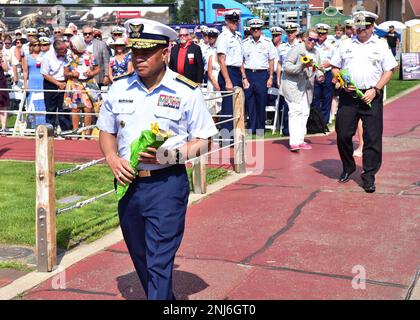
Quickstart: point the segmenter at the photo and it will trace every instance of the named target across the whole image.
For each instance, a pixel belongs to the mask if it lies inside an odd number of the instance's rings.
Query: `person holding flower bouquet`
[[[373,35],[375,20],[379,17],[375,14],[367,11],[360,11],[353,14],[354,25],[356,29],[356,37],[343,41],[331,60],[334,76],[340,74],[344,81],[344,86],[340,93],[336,122],[337,142],[338,149],[343,166],[343,170],[338,181],[342,183],[347,182],[352,174],[357,168],[353,156],[353,145],[352,138],[356,131],[359,120],[362,119],[363,129],[363,168],[362,177],[364,190],[369,193],[376,192],[375,175],[379,171],[382,161],[383,104],[383,89],[392,76],[394,68],[398,65],[386,43]]]
[[[309,150],[313,148],[303,140],[306,133],[307,123],[310,111],[310,104],[312,100],[315,80],[321,82],[325,80],[323,72],[320,70],[320,56],[315,48],[315,44],[318,40],[318,33],[312,29],[308,29],[303,36],[303,42],[299,43],[292,47],[287,56],[284,65],[283,74],[280,89],[289,107],[289,137],[290,151]]]
[[[78,113],[82,110],[86,113],[90,113],[94,110],[99,110],[98,104],[102,103],[98,96],[99,93],[94,93],[94,90],[99,90],[94,77],[98,74],[100,70],[98,65],[94,56],[86,50],[86,45],[83,38],[80,36],[73,36],[70,40],[70,45],[71,53],[67,63],[64,68],[64,73],[67,80],[66,91],[64,97],[64,106],[69,109],[74,113]],[[74,130],[79,127],[79,115],[73,114],[72,117],[72,125]],[[92,123],[92,115],[84,115],[84,125],[89,127]],[[86,130],[85,134],[90,135],[91,130]]]
[[[166,64],[169,54],[168,44],[177,38],[176,31],[165,25],[151,20],[138,18],[126,21],[125,26],[129,32],[128,45],[132,50],[134,73],[119,78],[112,85],[101,109],[97,124],[100,130],[99,139],[101,149],[115,178],[117,193],[120,224],[130,255],[148,299],[169,300],[176,299],[172,290],[172,277],[175,255],[179,247],[183,236],[188,198],[190,189],[184,161],[195,157],[208,151],[211,137],[218,133],[207,107],[198,84],[170,70]]]

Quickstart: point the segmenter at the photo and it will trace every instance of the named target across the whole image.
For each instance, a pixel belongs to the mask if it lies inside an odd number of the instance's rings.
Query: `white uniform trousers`
[[[292,146],[298,146],[304,142],[304,137],[307,131],[306,126],[310,111],[310,106],[308,102],[307,92],[304,92],[302,97],[299,103],[291,102],[285,99],[289,106],[289,144]]]

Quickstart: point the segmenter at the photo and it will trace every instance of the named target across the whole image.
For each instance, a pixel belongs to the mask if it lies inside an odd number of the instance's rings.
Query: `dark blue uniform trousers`
[[[153,300],[170,300],[175,299],[172,289],[172,274],[175,255],[180,245],[183,236],[189,193],[189,182],[184,165],[174,165],[169,169],[144,178],[137,177],[130,186],[126,194],[119,202],[118,209],[121,229],[132,260],[148,299]]]
[[[285,99],[283,95],[281,95],[279,101],[279,110],[283,111],[282,112],[283,122],[282,134],[285,136],[289,136],[289,126],[288,115],[289,109],[288,104]]]
[[[382,144],[383,122],[383,94],[375,97],[371,104],[371,108],[360,100],[360,98],[354,98],[352,94],[346,93],[343,89],[340,95],[336,121],[337,143],[338,149],[343,166],[343,170],[347,172],[353,172],[356,168],[356,164],[353,155],[353,144],[352,139],[357,129],[359,119],[362,119],[363,127],[363,137],[364,141],[363,152],[363,172],[361,176],[364,184],[368,185],[375,182],[375,174],[379,171],[382,161]]]
[[[332,82],[333,75],[331,71],[327,71],[325,74],[325,80],[322,84],[315,81],[314,88],[314,92],[313,97],[312,106],[316,108],[322,113],[323,120],[326,125],[329,121],[331,109],[332,100],[334,92],[334,86]]]
[[[242,76],[241,72],[240,67],[227,66],[228,73],[233,85],[233,87],[238,86],[242,87]],[[223,97],[222,104],[222,108],[219,114],[222,115],[233,115],[233,96]],[[229,121],[220,125],[221,130],[225,129],[232,133],[233,127],[233,121]],[[218,81],[221,91],[226,91],[225,80],[223,77],[221,72],[219,72]],[[228,120],[225,118],[221,118],[221,120]],[[233,138],[233,135],[230,136]]]
[[[245,72],[248,80],[250,84],[249,88],[245,90],[245,105],[246,113],[249,118],[248,125],[248,129],[251,129],[252,133],[255,134],[257,129],[265,130],[265,110],[267,103],[267,86],[268,74],[267,70],[261,70],[253,72],[247,69]]]

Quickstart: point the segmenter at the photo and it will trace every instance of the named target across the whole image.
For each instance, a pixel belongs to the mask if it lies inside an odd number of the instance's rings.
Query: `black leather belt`
[[[172,172],[181,170],[182,169],[186,166],[182,164],[174,164],[176,165],[171,165],[171,166],[160,169],[152,170],[139,170],[138,173],[138,178],[144,178],[154,176],[159,174]]]
[[[267,69],[244,69],[247,71],[255,73],[256,72],[266,72],[269,70]]]

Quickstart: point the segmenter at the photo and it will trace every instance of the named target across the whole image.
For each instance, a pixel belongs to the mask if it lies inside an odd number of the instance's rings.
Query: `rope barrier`
[[[105,157],[100,159],[91,161],[84,164],[78,165],[73,168],[65,169],[57,171],[55,174],[56,177],[61,176],[63,176],[72,173],[76,171],[82,171],[99,163],[105,160]]]
[[[25,89],[21,88],[17,89],[9,88],[0,88],[0,93],[1,91],[14,92],[40,92],[59,93],[74,92],[93,93],[108,93],[108,90],[68,90],[48,89]]]
[[[74,112],[57,112],[37,111],[15,111],[10,110],[6,111],[0,111],[0,112],[4,112],[10,114],[15,114],[20,115],[24,114],[35,115],[73,115],[71,114],[80,115],[93,115],[97,116],[100,114],[96,113]]]
[[[110,194],[115,193],[115,191],[113,188],[112,190],[91,198],[77,203],[71,206],[60,209],[59,208],[56,212],[56,215],[62,214],[62,213],[70,211],[74,209],[81,208],[93,202]]]
[[[238,115],[237,117],[236,117],[229,119],[225,120],[215,123],[215,125],[219,125],[225,123],[233,121],[240,118]]]
[[[194,160],[201,158],[199,157],[207,156],[209,155],[220,151],[231,147],[241,143],[243,142],[239,141],[234,143],[233,143],[223,147],[217,149],[206,153],[197,157],[189,159],[185,161],[185,164],[191,162],[196,161]]]
[[[96,123],[95,125],[85,126],[87,127],[82,127],[77,129],[64,131],[60,132],[59,136],[74,134],[78,134],[83,132],[84,131],[90,130],[95,128],[97,127]]]

